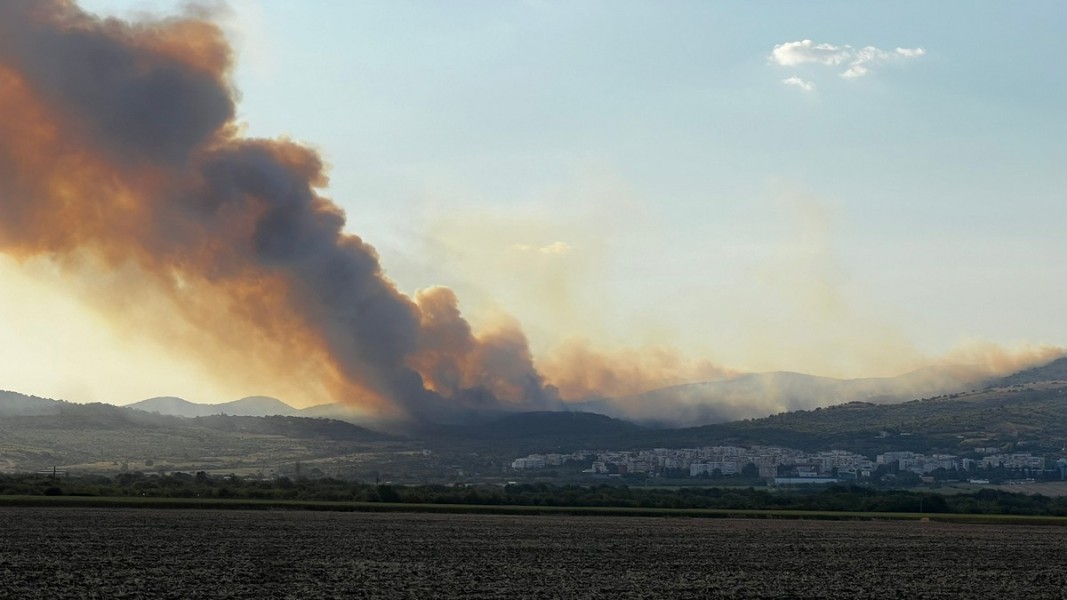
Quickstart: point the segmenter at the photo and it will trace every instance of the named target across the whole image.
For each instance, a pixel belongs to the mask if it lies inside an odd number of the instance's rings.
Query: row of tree
[[[330,479],[298,479],[280,478],[271,480],[199,474],[175,473],[163,476],[127,472],[112,478],[100,476],[57,478],[41,475],[0,475],[0,495],[63,495],[109,497],[199,498],[283,500],[579,507],[699,508],[875,512],[909,512],[1067,516],[1067,498],[1013,493],[990,489],[950,495],[838,485],[814,489],[784,491],[749,488],[685,487],[676,489],[636,488],[623,485],[592,485],[510,484],[506,486],[399,486]]]

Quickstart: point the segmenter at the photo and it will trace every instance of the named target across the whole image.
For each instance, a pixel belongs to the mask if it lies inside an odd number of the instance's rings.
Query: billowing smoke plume
[[[96,263],[106,269],[133,268],[171,297],[181,319],[222,329],[229,326],[250,328],[316,368],[337,399],[356,399],[385,416],[437,417],[455,410],[502,407],[545,408],[556,403],[533,366],[522,331],[511,325],[478,337],[459,312],[455,296],[444,287],[422,291],[413,302],[385,277],[374,248],[344,230],[346,219],[340,208],[315,191],[326,184],[321,160],[314,151],[288,141],[242,138],[234,121],[234,92],[228,80],[231,51],[217,26],[195,15],[138,24],[94,18],[66,0],[3,0],[0,13],[0,250],[18,257],[45,255],[73,263]]]
[[[134,23],[93,18],[68,0],[0,0],[0,251],[19,260],[45,258],[64,269],[78,290],[124,322],[165,333],[168,342],[203,358],[218,374],[236,370],[287,381],[318,399],[347,400],[383,417],[447,419],[479,410],[558,408],[556,394],[534,367],[523,331],[513,322],[503,321],[476,333],[462,315],[452,290],[433,286],[407,298],[384,275],[375,250],[345,230],[346,216],[318,192],[328,183],[316,152],[289,141],[244,138],[235,122],[235,93],[228,79],[232,53],[218,27],[195,13],[161,21]],[[965,385],[1053,357],[1061,348],[1011,354],[984,345],[951,357],[938,369],[898,379],[819,385],[787,375],[742,378],[707,361],[689,361],[674,350],[604,351],[574,340],[543,359],[543,370],[569,399],[621,395],[620,401],[584,406],[622,416],[690,424],[696,419],[720,420],[868,398],[906,398]],[[830,337],[855,321],[824,317]],[[839,305],[821,284],[814,305]],[[662,386],[710,380],[716,383],[656,390]],[[880,337],[874,355],[887,352]],[[770,342],[751,335],[761,348]]]

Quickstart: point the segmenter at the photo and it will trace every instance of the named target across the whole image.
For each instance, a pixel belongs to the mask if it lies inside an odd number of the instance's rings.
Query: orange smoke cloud
[[[569,339],[538,362],[543,373],[559,390],[561,397],[568,399],[577,399],[594,396],[627,396],[662,387],[700,381],[710,381],[735,376],[740,373],[719,366],[708,360],[689,360],[677,350],[668,346],[655,346],[638,349],[608,350],[596,349],[586,339]]]
[[[984,377],[1005,376],[1029,368],[1046,364],[1064,355],[1067,349],[1051,345],[1023,345],[1012,349],[986,341],[973,341],[959,346],[937,362],[945,370],[956,374],[959,378],[972,380]]]
[[[884,403],[900,402],[924,397],[961,392],[995,383],[1000,377],[1028,368],[1046,364],[1064,355],[1064,349],[1051,346],[1027,346],[1011,349],[987,342],[974,342],[954,351],[943,357],[927,361],[926,366],[897,376],[854,379],[836,379],[786,372],[753,373],[707,381],[693,378],[689,385],[651,386],[651,391],[621,395],[617,398],[596,399],[583,403],[583,407],[613,416],[654,423],[684,426],[760,417],[783,411],[805,410],[856,401]],[[550,365],[545,373],[553,373]]]
[[[399,292],[383,273],[375,250],[358,237],[344,232],[344,211],[315,191],[327,183],[318,154],[290,141],[240,138],[234,123],[234,100],[228,77],[232,54],[217,26],[196,16],[137,24],[92,18],[67,0],[17,1],[0,4],[0,218],[0,249],[17,257],[49,255],[73,268],[127,269],[140,275],[136,283],[117,281],[104,295],[120,295],[148,285],[164,296],[180,318],[209,333],[215,347],[199,350],[210,355],[246,342],[280,348],[264,352],[248,349],[280,377],[302,374],[329,388],[333,398],[356,401],[385,416],[436,417],[451,411],[506,406],[546,408],[552,402],[531,362],[522,331],[511,326],[479,337],[472,334],[451,293],[440,288],[421,293],[418,304]]]
[[[345,230],[346,216],[338,206],[318,193],[328,182],[320,156],[292,141],[242,138],[234,121],[235,99],[229,77],[232,53],[218,27],[198,15],[135,24],[93,18],[68,0],[5,0],[0,3],[0,251],[17,258],[48,257],[67,271],[82,293],[115,321],[151,330],[217,372],[250,381],[260,376],[289,381],[288,389],[322,390],[329,399],[350,401],[382,416],[445,419],[483,409],[542,409],[558,407],[557,389],[564,397],[625,396],[680,383],[723,379],[737,374],[705,360],[688,360],[669,347],[604,352],[579,339],[567,342],[535,365],[522,328],[508,319],[476,332],[460,311],[456,294],[444,287],[427,288],[409,299],[384,275],[376,250]],[[999,372],[1035,362],[1045,349],[1028,358],[985,350],[967,359]],[[544,256],[564,254],[570,246],[559,241],[540,248]]]

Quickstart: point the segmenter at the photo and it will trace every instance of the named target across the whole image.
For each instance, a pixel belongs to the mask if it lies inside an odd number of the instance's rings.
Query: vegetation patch
[[[1042,519],[1041,523],[1060,524],[1067,518],[1067,497],[1052,497],[986,489],[971,493],[940,494],[839,485],[816,490],[769,490],[765,488],[717,488],[713,487],[639,488],[607,485],[591,486],[532,484],[517,484],[502,486],[401,486],[322,479],[251,479],[234,476],[218,477],[202,473],[159,476],[131,473],[114,477],[52,477],[40,475],[0,476],[0,505],[189,508],[279,509],[354,511],[386,511],[584,514],[645,516],[744,517],[829,519],[888,518],[986,521],[994,517],[1007,521]]]

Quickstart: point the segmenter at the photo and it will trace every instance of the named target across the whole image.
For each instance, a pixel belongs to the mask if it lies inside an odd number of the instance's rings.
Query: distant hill
[[[1057,381],[1067,382],[1067,356],[1055,360],[1047,364],[1024,370],[999,380],[993,385],[1005,387],[1016,385],[1022,385],[1031,383]]]
[[[126,405],[126,408],[161,414],[185,417],[189,418],[197,416],[201,416],[201,412],[206,409],[206,405],[193,403],[178,397],[165,396],[151,398]]]
[[[921,397],[962,391],[985,383],[966,373],[939,369],[925,369],[896,377],[843,380],[788,372],[778,372],[749,374],[726,380],[672,386],[626,397],[591,400],[572,404],[574,408],[661,427],[693,426],[760,417],[785,411],[803,410],[851,402],[894,403]]]
[[[351,457],[349,469],[369,450],[406,443],[394,437],[341,421],[287,416],[245,416],[213,415],[189,418],[99,403],[83,404],[40,399],[7,393],[0,397],[0,470],[33,470],[57,466],[81,471],[156,470],[255,472],[303,463],[310,468],[317,464],[332,464],[340,457]],[[11,414],[17,407],[19,414]]]
[[[297,439],[319,439],[369,442],[388,441],[398,439],[393,436],[377,432],[346,422],[332,419],[299,417],[274,415],[261,417],[218,415],[193,418],[193,424],[224,432],[282,436]]]
[[[453,434],[480,439],[509,439],[554,436],[565,437],[573,436],[582,437],[593,437],[632,432],[643,428],[630,422],[590,412],[545,412],[535,412],[513,413],[479,422],[446,428]]]
[[[822,392],[821,401],[832,406],[785,411],[767,417],[743,419],[684,428],[650,428],[628,433],[614,440],[617,448],[690,447],[713,445],[776,445],[812,450],[845,449],[870,455],[892,450],[941,451],[960,454],[971,452],[976,448],[1058,453],[1067,448],[1067,357],[999,379],[983,382],[979,389],[913,396],[910,401],[886,403],[888,390],[923,389],[931,382],[945,384],[957,381],[957,389],[968,377],[942,377],[938,370],[919,371],[900,378],[841,381],[789,373],[746,376],[726,381],[669,388],[636,397],[645,406],[660,406],[667,415],[680,404],[694,411],[702,410],[710,396],[729,405],[762,393],[796,403]],[[870,401],[833,401],[867,393]],[[686,406],[687,396],[695,399]]]
[[[317,405],[302,409],[297,410],[294,415],[311,418],[326,418],[344,421],[356,424],[360,424],[366,420],[366,416],[349,404],[338,402]]]
[[[568,452],[591,447],[610,447],[643,428],[630,422],[590,412],[526,412],[489,416],[461,425],[425,425],[414,430],[410,434],[438,448],[502,456],[544,451]]]
[[[24,425],[40,427],[46,429],[78,429],[88,432],[98,430],[112,430],[172,428],[184,426],[184,419],[168,415],[163,415],[134,410],[103,403],[87,403],[57,402],[59,409],[56,413],[43,415],[28,415],[8,420],[8,423],[20,423]]]
[[[287,416],[299,414],[298,410],[275,398],[263,396],[250,396],[235,401],[218,404],[205,404],[195,403],[176,397],[156,397],[127,405],[125,407],[154,413],[191,418],[222,414],[237,416],[269,416],[278,415]]]
[[[54,415],[60,412],[63,402],[9,391],[0,391],[0,417]]]
[[[273,398],[252,397],[220,405],[200,405],[177,398],[155,398],[126,407],[71,403],[0,391],[0,469],[30,470],[57,466],[91,470],[169,470],[259,473],[279,469],[293,474],[319,472],[336,476],[422,480],[473,469],[498,476],[512,458],[534,452],[726,445],[774,445],[809,450],[842,449],[872,456],[892,449],[971,455],[994,451],[1060,455],[1067,446],[1067,358],[962,391],[915,395],[919,400],[886,403],[904,390],[921,390],[962,381],[932,369],[893,379],[836,380],[791,373],[754,374],[725,381],[666,388],[626,399],[597,402],[621,415],[639,415],[660,425],[659,429],[584,410],[519,413],[480,413],[461,424],[408,423],[402,439],[336,419],[307,417],[313,414],[358,416],[348,405],[324,405],[298,411]],[[662,428],[673,419],[729,418],[732,408],[763,412],[772,407],[810,407],[754,418],[682,428]],[[811,408],[808,403],[831,403],[852,398],[829,408]],[[720,413],[707,413],[717,403],[726,408]],[[241,413],[294,413],[249,416]]]
[[[680,447],[714,445],[775,445],[805,449],[844,449],[869,455],[894,450],[908,450],[920,452],[941,451],[957,454],[970,452],[977,448],[997,448],[1005,451],[1060,452],[1067,444],[1067,383],[1046,383],[1024,388],[995,387],[894,404],[880,404],[856,402],[824,408],[784,413],[768,417],[688,428],[664,430],[649,430],[630,436],[628,447]]]

